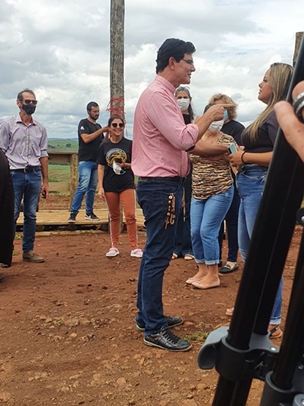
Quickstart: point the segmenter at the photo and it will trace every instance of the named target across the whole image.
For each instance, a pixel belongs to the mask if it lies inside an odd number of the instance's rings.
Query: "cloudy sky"
[[[304,30],[304,0],[153,0],[125,0],[125,108],[127,124],[127,138],[132,136],[133,113],[139,96],[155,75],[155,62],[157,49],[166,38],[174,37],[193,42],[197,50],[194,56],[196,71],[192,76],[191,90],[195,112],[200,115],[210,96],[219,92],[229,94],[238,104],[238,119],[246,125],[250,123],[265,106],[257,100],[258,84],[271,63],[276,62],[292,63],[296,32]],[[90,100],[98,101],[101,111],[100,124],[105,125],[109,115],[106,109],[110,99],[109,59],[110,49],[110,0],[0,0],[0,120],[17,113],[16,94],[26,86],[35,90],[39,101],[35,118],[45,124],[50,138],[73,138],[77,136],[77,125],[80,119],[86,117],[86,105]]]

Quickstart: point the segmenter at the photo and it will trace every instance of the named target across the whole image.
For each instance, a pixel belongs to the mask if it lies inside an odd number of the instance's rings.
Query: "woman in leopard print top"
[[[206,289],[219,286],[220,282],[218,275],[219,252],[218,235],[221,224],[230,206],[233,196],[234,188],[229,161],[227,153],[217,160],[193,155],[189,156],[193,166],[192,181],[192,193],[190,217],[191,221],[191,236],[194,256],[199,269],[197,273],[192,277],[185,282],[201,289]],[[233,137],[224,134],[220,131],[223,125],[223,120],[212,123],[201,139],[216,144],[226,144],[235,143]],[[205,111],[211,106],[205,107]]]

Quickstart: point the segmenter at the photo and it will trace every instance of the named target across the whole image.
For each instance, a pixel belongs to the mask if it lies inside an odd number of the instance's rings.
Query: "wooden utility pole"
[[[124,15],[125,13],[124,0],[111,0],[110,38],[110,101],[108,110],[110,111],[110,116],[118,115],[124,119]],[[120,230],[123,231],[123,215],[122,208],[120,205]]]
[[[293,65],[294,67],[298,56],[298,54],[301,43],[302,38],[304,33],[302,32],[297,32],[296,34],[295,47],[293,59]]]
[[[116,115],[121,115],[124,119],[124,15],[125,13],[124,0],[111,0],[111,11],[110,34],[110,104],[109,108],[111,116]]]

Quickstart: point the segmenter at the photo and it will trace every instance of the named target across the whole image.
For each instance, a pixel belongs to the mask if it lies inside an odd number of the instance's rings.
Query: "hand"
[[[102,200],[106,200],[105,199],[104,189],[103,188],[99,188],[98,191],[98,195]]]
[[[40,193],[43,198],[48,198],[49,194],[49,187],[48,183],[43,183],[41,187]]]
[[[236,107],[232,104],[217,104],[212,106],[203,114],[205,115],[209,115],[212,120],[212,122],[222,120],[224,116],[224,112],[227,108],[232,107]]]
[[[232,154],[229,155],[229,157],[230,165],[238,170],[239,170],[242,165],[244,164],[242,160],[242,158],[244,147],[239,147],[239,149],[236,153]]]
[[[304,163],[304,125],[299,121],[294,112],[293,108],[291,104],[285,101],[281,101],[274,106],[274,110],[276,114],[278,122],[284,134],[287,141],[295,150]],[[299,94],[304,92],[304,81],[297,84],[293,90],[292,95],[294,100]],[[302,109],[302,115],[304,120],[304,109]]]
[[[109,139],[109,127],[107,126],[105,127],[104,127],[100,130],[103,130],[100,132],[105,133],[106,133],[103,140],[105,141],[105,140]]]

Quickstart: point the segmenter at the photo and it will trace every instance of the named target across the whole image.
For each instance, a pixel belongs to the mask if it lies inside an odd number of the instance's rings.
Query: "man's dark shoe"
[[[31,250],[27,252],[23,252],[23,261],[35,263],[40,263],[45,262],[44,258],[43,258],[39,256]]]
[[[177,317],[165,316],[165,317],[167,320],[168,324],[168,328],[172,328],[176,326],[181,325],[183,323],[183,319],[181,317]],[[143,331],[145,330],[145,326],[140,324],[136,323],[136,327],[139,331]]]
[[[192,346],[190,343],[177,336],[168,329],[163,327],[160,332],[152,335],[148,335],[144,337],[144,344],[166,350],[178,352],[185,351],[189,351]]]
[[[99,221],[100,220],[93,212],[91,213],[87,213],[85,216],[86,219],[95,221]]]
[[[68,219],[68,223],[74,223],[76,222],[76,218],[77,214],[72,212],[71,212],[69,217]]]

